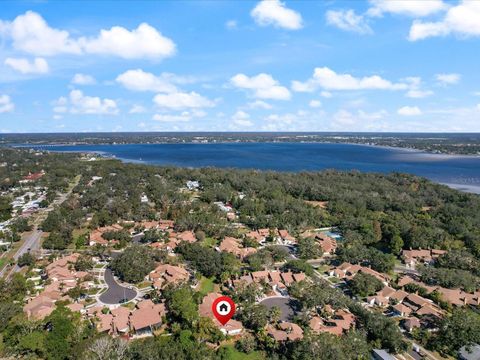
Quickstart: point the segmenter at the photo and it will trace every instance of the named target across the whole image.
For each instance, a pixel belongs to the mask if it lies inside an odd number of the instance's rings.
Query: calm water
[[[414,174],[467,191],[480,193],[480,157],[435,155],[409,150],[344,144],[306,143],[218,143],[214,144],[151,144],[40,146],[34,148],[57,151],[97,152],[126,161],[160,165],[174,165],[184,167],[203,167],[207,166],[264,169],[283,171],[292,171],[332,169],[388,173],[394,171]]]

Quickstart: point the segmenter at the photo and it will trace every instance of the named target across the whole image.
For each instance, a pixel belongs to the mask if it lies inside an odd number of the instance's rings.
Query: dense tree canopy
[[[147,274],[155,268],[154,252],[149,248],[138,245],[134,245],[129,247],[111,262],[111,267],[117,276],[126,282],[135,283],[142,281]]]

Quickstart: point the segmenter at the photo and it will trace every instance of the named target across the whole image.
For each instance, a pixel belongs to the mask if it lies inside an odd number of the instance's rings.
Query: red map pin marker
[[[212,311],[217,320],[224,326],[233,316],[235,312],[235,304],[231,298],[227,296],[221,296],[214,301],[212,305]]]

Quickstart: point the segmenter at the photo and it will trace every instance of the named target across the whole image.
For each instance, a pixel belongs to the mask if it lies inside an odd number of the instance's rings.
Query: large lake
[[[68,145],[34,146],[34,148],[54,151],[97,152],[126,161],[160,165],[172,165],[184,167],[203,167],[207,166],[264,169],[295,172],[305,170],[310,171],[326,169],[355,170],[366,172],[405,172],[425,177],[437,182],[446,184],[465,191],[480,193],[480,157],[438,155],[405,149],[390,148],[361,145],[317,143],[211,143],[209,144],[137,144],[115,145]]]

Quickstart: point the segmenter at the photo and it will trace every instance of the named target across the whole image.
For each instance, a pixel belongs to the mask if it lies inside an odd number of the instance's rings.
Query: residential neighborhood
[[[187,173],[180,181],[155,168],[144,168],[135,175],[144,178],[137,187],[131,187],[129,176],[135,176],[114,161],[78,159],[75,167],[84,167],[80,175],[73,167],[62,189],[52,194],[48,184],[57,179],[49,168],[19,176],[18,185],[5,190],[2,196],[11,199],[3,225],[4,256],[3,271],[5,284],[22,281],[22,290],[15,298],[20,316],[33,324],[49,324],[59,316],[89,329],[106,341],[134,346],[137,342],[148,342],[178,336],[188,330],[191,341],[216,353],[227,351],[266,358],[273,353],[296,351],[297,347],[317,341],[330,341],[331,345],[346,352],[350,342],[365,344],[365,356],[389,356],[394,359],[443,359],[445,354],[425,340],[438,337],[458,314],[469,314],[480,305],[480,291],[475,275],[464,270],[451,270],[455,263],[467,259],[473,265],[476,260],[451,247],[402,247],[385,253],[372,246],[356,244],[357,234],[328,220],[327,210],[331,203],[323,202],[321,207],[301,201],[291,204],[305,213],[297,218],[272,222],[272,216],[259,217],[252,215],[251,209],[258,200],[242,188],[231,192],[227,200],[222,192],[212,197],[219,185]],[[220,296],[228,296],[236,303],[236,310],[231,319],[223,325],[214,315],[211,307]],[[377,231],[387,238],[397,231],[377,224]],[[161,190],[149,186],[149,182],[155,183]]]

